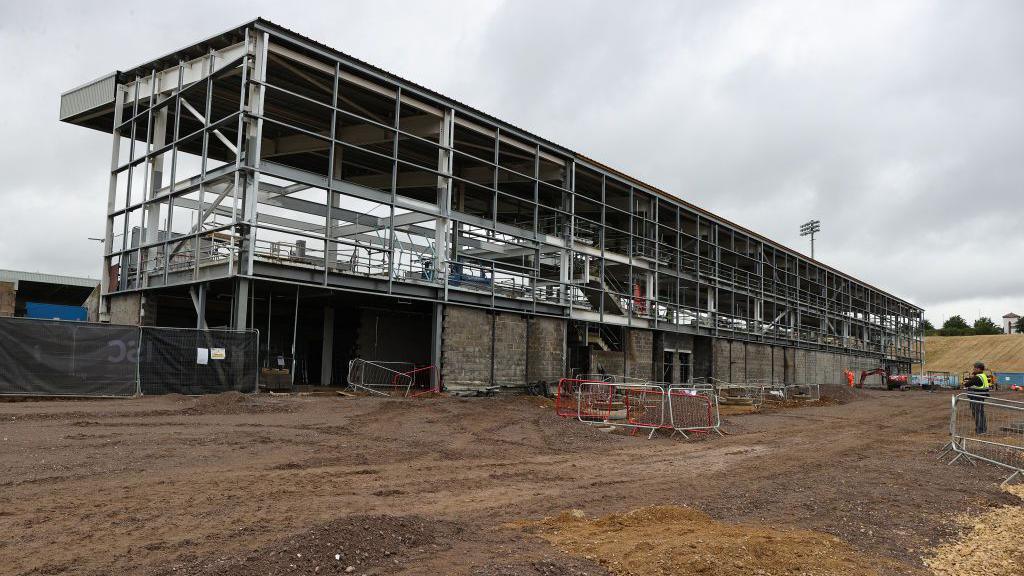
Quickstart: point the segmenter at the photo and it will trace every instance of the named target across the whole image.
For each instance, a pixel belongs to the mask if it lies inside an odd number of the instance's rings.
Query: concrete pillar
[[[199,283],[198,288],[190,288],[190,293],[197,316],[196,329],[207,329],[206,317],[207,283]]]
[[[334,329],[335,311],[333,306],[326,306],[323,311],[323,330],[321,362],[321,385],[328,386],[332,385],[333,377]]]
[[[440,389],[442,369],[442,346],[444,319],[444,305],[436,302],[433,306],[433,312],[431,326],[431,356],[430,360],[434,368],[432,372],[432,384],[435,389]]]
[[[233,328],[237,330],[243,330],[248,328],[249,291],[250,280],[246,278],[238,278],[236,288],[235,297],[233,302],[234,308],[232,316],[234,321]]]

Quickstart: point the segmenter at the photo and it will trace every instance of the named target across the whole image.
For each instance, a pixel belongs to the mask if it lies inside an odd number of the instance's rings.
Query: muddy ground
[[[835,390],[825,392],[842,401],[725,417],[726,437],[691,441],[610,434],[555,416],[549,400],[533,397],[404,399],[219,395],[197,399],[174,396],[125,400],[0,402],[0,574],[422,574],[533,575],[626,573],[597,555],[555,547],[522,523],[570,511],[590,517],[664,505],[690,506],[718,521],[836,536],[855,553],[874,560],[879,574],[926,574],[921,559],[937,544],[957,537],[956,515],[977,513],[1015,500],[997,487],[1004,474],[991,466],[945,465],[934,453],[948,438],[949,393]]]

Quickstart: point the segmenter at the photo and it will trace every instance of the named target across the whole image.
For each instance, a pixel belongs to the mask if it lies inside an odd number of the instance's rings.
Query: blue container
[[[28,302],[26,304],[26,317],[40,319],[49,319],[79,321],[86,321],[88,318],[88,312],[85,307]]]
[[[996,376],[996,381],[1001,388],[1012,386],[1024,386],[1024,372],[997,372],[993,374]]]

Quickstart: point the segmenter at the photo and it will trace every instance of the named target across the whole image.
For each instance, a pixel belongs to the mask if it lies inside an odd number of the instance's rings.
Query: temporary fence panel
[[[423,371],[412,362],[403,362],[368,360],[356,358],[350,361],[347,379],[347,383],[350,388],[369,392],[381,395],[389,395],[389,392],[398,391],[405,395],[409,394],[418,377]]]
[[[626,423],[632,427],[657,429],[671,426],[670,418],[667,412],[668,402],[664,388],[657,386],[638,386],[624,388],[621,392],[624,403]]]
[[[575,385],[577,401],[575,416],[582,421],[595,422],[609,422],[613,420],[626,420],[625,405],[621,393],[621,385],[608,382],[580,382]]]
[[[979,459],[1014,470],[1013,476],[1024,472],[1024,402],[966,393],[952,396],[952,409],[950,423],[951,442],[948,447],[957,454],[954,461],[962,456]]]
[[[116,325],[17,318],[0,318],[0,394],[12,395],[59,396],[131,396],[137,393],[136,369],[139,356],[139,331],[137,327]]]
[[[713,391],[705,385],[696,388],[692,385],[673,385],[658,383],[621,383],[576,379],[561,379],[555,406],[557,415],[568,417],[575,417],[583,422],[627,428],[649,430],[652,436],[658,429],[670,429],[687,436],[688,432],[718,432],[720,423],[717,399]]]
[[[230,391],[256,392],[258,384],[258,331],[207,330],[149,327],[143,327],[139,371],[140,392],[144,395],[156,395],[174,393],[189,395],[218,393]]]
[[[720,428],[721,423],[717,396],[713,393],[709,393],[686,387],[669,387],[668,392],[668,399],[669,403],[668,412],[672,429],[685,435],[689,432],[715,432],[721,435]]]
[[[576,418],[579,413],[579,398],[578,394],[581,385],[589,383],[600,383],[603,381],[599,380],[573,378],[564,378],[559,380],[555,401],[555,408],[557,416]]]

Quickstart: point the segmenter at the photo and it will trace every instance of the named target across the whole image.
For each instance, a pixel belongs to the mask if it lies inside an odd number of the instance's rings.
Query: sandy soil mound
[[[964,528],[960,538],[937,548],[934,555],[924,561],[936,576],[1018,576],[1024,572],[1024,549],[1020,545],[1020,539],[1024,531],[1024,506],[1019,503],[996,508],[976,516],[965,516],[961,518]],[[1007,491],[1024,500],[1024,485],[1006,487]]]
[[[588,559],[595,559],[615,574],[625,576],[641,575],[712,574],[719,576],[800,574],[810,576],[865,576],[878,574],[888,561],[864,555],[834,536],[807,530],[783,529],[751,524],[727,524],[716,521],[706,514],[691,508],[671,506],[656,506],[590,520],[577,511],[564,513],[557,517],[526,525],[561,550]]]

